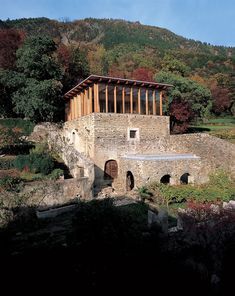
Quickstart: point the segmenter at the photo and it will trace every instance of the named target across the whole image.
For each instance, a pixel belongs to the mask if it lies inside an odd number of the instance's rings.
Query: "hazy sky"
[[[35,17],[46,17],[59,20],[64,19],[75,20],[89,17],[100,18],[108,18],[123,19],[133,21],[139,21],[143,24],[152,25],[166,28],[181,36],[217,45],[235,46],[235,0],[136,0],[132,1],[128,0],[0,0],[0,19],[4,20],[8,18],[13,19]]]

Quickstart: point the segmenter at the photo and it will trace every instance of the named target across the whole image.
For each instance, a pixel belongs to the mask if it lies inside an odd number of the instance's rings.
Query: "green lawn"
[[[214,118],[210,119],[206,123],[195,125],[190,126],[189,131],[194,133],[197,132],[205,132],[212,135],[228,141],[232,143],[235,143],[235,118],[233,117],[222,117],[218,118]]]

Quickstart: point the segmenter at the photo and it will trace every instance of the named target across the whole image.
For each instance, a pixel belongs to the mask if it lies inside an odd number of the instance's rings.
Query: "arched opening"
[[[190,174],[188,173],[184,173],[180,178],[180,183],[183,184],[188,184],[189,182],[189,178]]]
[[[127,191],[131,191],[134,187],[134,177],[131,171],[127,171],[126,178],[126,189]]]
[[[116,160],[108,160],[107,162],[106,160],[104,171],[104,179],[113,179],[117,178],[118,174],[118,166]]]
[[[167,184],[171,183],[170,182],[170,180],[171,176],[168,174],[166,175],[165,175],[160,179],[160,183]]]

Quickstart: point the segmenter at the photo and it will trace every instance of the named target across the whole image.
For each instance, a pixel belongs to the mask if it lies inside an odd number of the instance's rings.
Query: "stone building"
[[[169,124],[169,117],[163,115],[163,107],[162,100],[164,91],[173,85],[166,84],[109,77],[91,75],[65,94],[66,105],[65,112],[65,123],[63,129],[63,138],[66,144],[82,155],[82,163],[73,164],[73,171],[75,176],[83,173],[92,179],[95,194],[103,187],[112,185],[114,189],[126,191],[142,186],[151,181],[155,181],[172,184],[189,183],[202,183],[207,181],[210,173],[219,168],[229,171],[234,175],[234,152],[233,145],[224,141],[204,134],[170,135]],[[86,170],[86,163],[83,158],[88,160],[90,170]],[[94,171],[91,175],[91,162],[94,166]]]

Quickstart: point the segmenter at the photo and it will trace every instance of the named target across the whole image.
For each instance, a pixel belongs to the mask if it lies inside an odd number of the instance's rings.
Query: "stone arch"
[[[188,173],[184,173],[180,178],[180,184],[188,184],[189,182],[189,178],[190,174]]]
[[[134,187],[135,183],[134,185],[134,177],[131,171],[127,171],[126,176],[126,189],[127,191],[131,191]]]
[[[105,162],[104,171],[104,179],[113,179],[117,178],[118,174],[118,165],[116,160],[109,160]]]
[[[160,180],[160,183],[166,184],[170,184],[170,180],[171,176],[169,174],[165,174],[167,175],[162,176]]]

